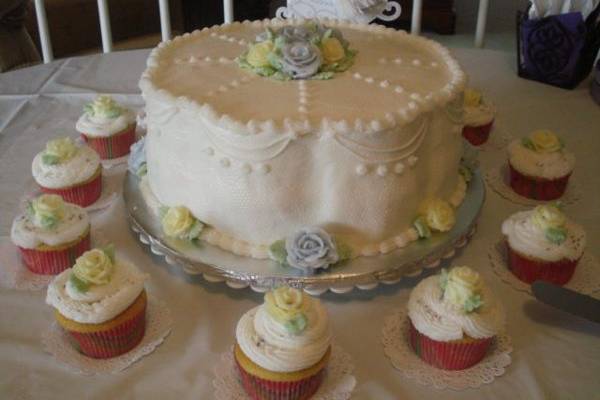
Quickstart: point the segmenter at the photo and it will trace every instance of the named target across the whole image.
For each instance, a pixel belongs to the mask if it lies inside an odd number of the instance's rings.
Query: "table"
[[[123,203],[120,199],[103,214],[94,216],[93,221],[132,260],[152,277],[148,287],[151,294],[166,301],[174,313],[174,329],[165,342],[152,354],[123,372],[115,375],[87,377],[74,374],[43,351],[39,334],[52,322],[52,310],[44,304],[45,292],[23,292],[0,289],[0,397],[24,399],[62,399],[81,398],[212,399],[212,369],[221,354],[232,345],[235,323],[244,312],[262,301],[262,296],[249,290],[235,290],[185,275],[149,252],[126,226]],[[487,260],[487,248],[500,238],[499,226],[504,217],[524,207],[510,203],[489,189],[477,233],[471,241],[449,264],[469,265],[477,269],[503,301],[508,313],[508,328],[513,340],[513,360],[505,375],[480,388],[459,392],[434,390],[401,377],[384,355],[380,339],[383,320],[406,302],[410,290],[421,278],[404,279],[398,284],[364,292],[356,290],[348,295],[325,294],[322,298],[329,310],[336,341],[353,355],[357,385],[353,398],[360,399],[562,399],[600,399],[600,326],[548,307],[502,283],[492,271]],[[0,235],[8,235],[19,197],[30,184],[30,162],[49,138],[58,135],[75,135],[74,125],[83,105],[98,93],[110,93],[119,101],[138,109],[143,105],[137,84],[149,51],[141,50],[68,59],[0,75]],[[473,85],[482,89],[498,108],[495,133],[505,131],[517,137],[537,128],[550,127],[565,137],[569,148],[578,155],[574,177],[585,194],[576,205],[568,207],[567,212],[584,226],[588,235],[588,250],[600,255],[600,110],[588,94],[589,80],[572,92],[517,78],[514,55],[490,50],[454,49],[454,53],[467,72]],[[503,151],[481,153],[481,165],[485,169],[499,165],[505,158]]]

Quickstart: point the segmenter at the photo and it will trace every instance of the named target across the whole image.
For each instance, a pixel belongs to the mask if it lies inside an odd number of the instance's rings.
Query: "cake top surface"
[[[145,97],[152,96],[167,103],[175,102],[178,108],[199,113],[211,121],[237,134],[254,134],[266,131],[271,133],[344,131],[373,132],[407,124],[437,105],[443,105],[453,100],[463,92],[466,78],[458,64],[444,47],[430,40],[378,25],[357,25],[332,20],[320,21],[323,25],[340,31],[352,50],[357,51],[353,63],[346,71],[336,73],[328,80],[304,79],[283,81],[261,76],[240,67],[236,61],[266,29],[276,30],[287,25],[305,26],[309,21],[301,20],[265,20],[230,24],[209,28],[180,36],[159,45],[150,55],[146,72],[142,75],[140,86]]]

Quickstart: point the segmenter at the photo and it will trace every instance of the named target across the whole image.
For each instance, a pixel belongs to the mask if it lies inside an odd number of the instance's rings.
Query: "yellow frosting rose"
[[[162,227],[164,232],[167,236],[179,238],[185,237],[195,223],[195,219],[187,207],[179,206],[175,207],[171,207],[162,218]]]
[[[559,208],[553,205],[538,205],[533,211],[531,218],[532,221],[535,225],[544,230],[551,228],[560,228],[564,226],[566,221],[565,215],[561,212]]]
[[[247,62],[254,67],[267,67],[271,65],[268,59],[268,55],[273,51],[274,45],[271,40],[268,40],[255,44],[251,46],[246,57]]]
[[[419,210],[421,215],[422,215],[430,229],[437,231],[444,232],[448,231],[455,225],[455,212],[451,205],[447,202],[438,198],[432,198],[424,201]]]
[[[111,96],[105,95],[100,95],[91,103],[86,104],[84,111],[93,116],[98,116],[108,118],[115,118],[122,114],[123,110],[118,104]]]
[[[64,202],[61,196],[53,194],[44,194],[31,201],[31,210],[34,219],[34,223],[39,226],[51,227],[63,218],[64,214]]]
[[[443,296],[444,300],[458,306],[463,307],[468,303],[473,301],[474,296],[480,295],[483,284],[479,274],[468,267],[464,266],[459,267],[455,267],[448,273]]]
[[[73,141],[70,137],[66,137],[55,139],[50,141],[46,144],[45,155],[52,157],[57,162],[64,162],[74,157],[77,152],[77,148]]]
[[[562,147],[562,143],[556,134],[548,130],[539,130],[534,132],[529,136],[530,141],[533,146],[535,151],[542,153],[547,153],[559,151]]]
[[[337,38],[330,37],[321,41],[321,50],[324,62],[327,64],[331,64],[339,61],[344,58],[345,54],[345,50],[340,42]]]
[[[286,286],[282,286],[265,294],[265,305],[268,313],[276,320],[283,323],[293,320],[300,314],[303,314],[308,308],[310,304],[310,299],[300,290],[292,288]]]
[[[467,88],[464,92],[464,106],[467,107],[476,107],[480,105],[482,101],[482,94],[478,91],[473,89]]]
[[[114,267],[110,256],[105,251],[98,249],[93,249],[86,252],[77,259],[72,271],[77,278],[83,282],[98,285],[107,284],[110,280],[111,275]]]

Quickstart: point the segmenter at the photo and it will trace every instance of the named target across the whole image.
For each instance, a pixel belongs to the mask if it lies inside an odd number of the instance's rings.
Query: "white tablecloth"
[[[126,227],[123,204],[120,200],[108,210],[94,217],[93,222],[131,259],[151,276],[149,293],[166,301],[174,312],[174,329],[166,341],[157,351],[125,371],[116,375],[87,377],[74,374],[43,351],[39,334],[52,322],[52,310],[44,304],[45,292],[24,292],[0,289],[0,398],[37,399],[113,398],[176,399],[212,399],[212,370],[220,355],[232,345],[235,323],[244,312],[262,301],[262,296],[249,290],[233,290],[222,284],[211,284],[185,275],[149,252]],[[420,278],[406,279],[394,286],[381,286],[369,292],[355,291],[346,295],[327,294],[322,297],[329,309],[336,341],[352,354],[356,367],[355,399],[473,399],[490,398],[523,399],[600,399],[600,326],[548,307],[502,283],[491,270],[486,256],[487,248],[500,238],[499,226],[504,217],[522,208],[505,200],[489,189],[478,232],[470,243],[451,263],[477,268],[503,301],[508,312],[508,327],[514,346],[513,361],[506,373],[491,384],[461,392],[439,391],[402,378],[384,355],[381,343],[381,327],[386,316],[406,302],[410,290]],[[139,109],[143,104],[137,85],[148,51],[144,50],[68,59],[0,75],[0,235],[8,235],[19,197],[31,186],[30,161],[49,138],[59,135],[76,135],[74,126],[83,104],[99,93],[110,93],[119,101]],[[514,56],[502,52],[456,49],[455,54],[469,75],[471,83],[485,92],[487,98],[496,103],[498,110],[494,135],[503,132],[518,136],[538,128],[550,128],[564,136],[569,148],[577,154],[577,167],[573,178],[583,190],[583,198],[566,212],[585,226],[590,241],[586,250],[600,255],[600,108],[591,100],[585,83],[572,92],[520,79],[516,76]],[[506,157],[502,151],[481,153],[483,169],[497,166]]]

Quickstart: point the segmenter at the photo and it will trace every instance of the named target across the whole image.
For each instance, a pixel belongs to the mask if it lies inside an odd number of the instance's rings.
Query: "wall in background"
[[[517,10],[525,10],[529,2],[528,0],[489,0],[489,6],[487,28],[487,32],[514,32],[516,24],[516,14]],[[461,33],[474,32],[477,18],[479,0],[455,0],[455,6],[457,17],[457,33]]]

